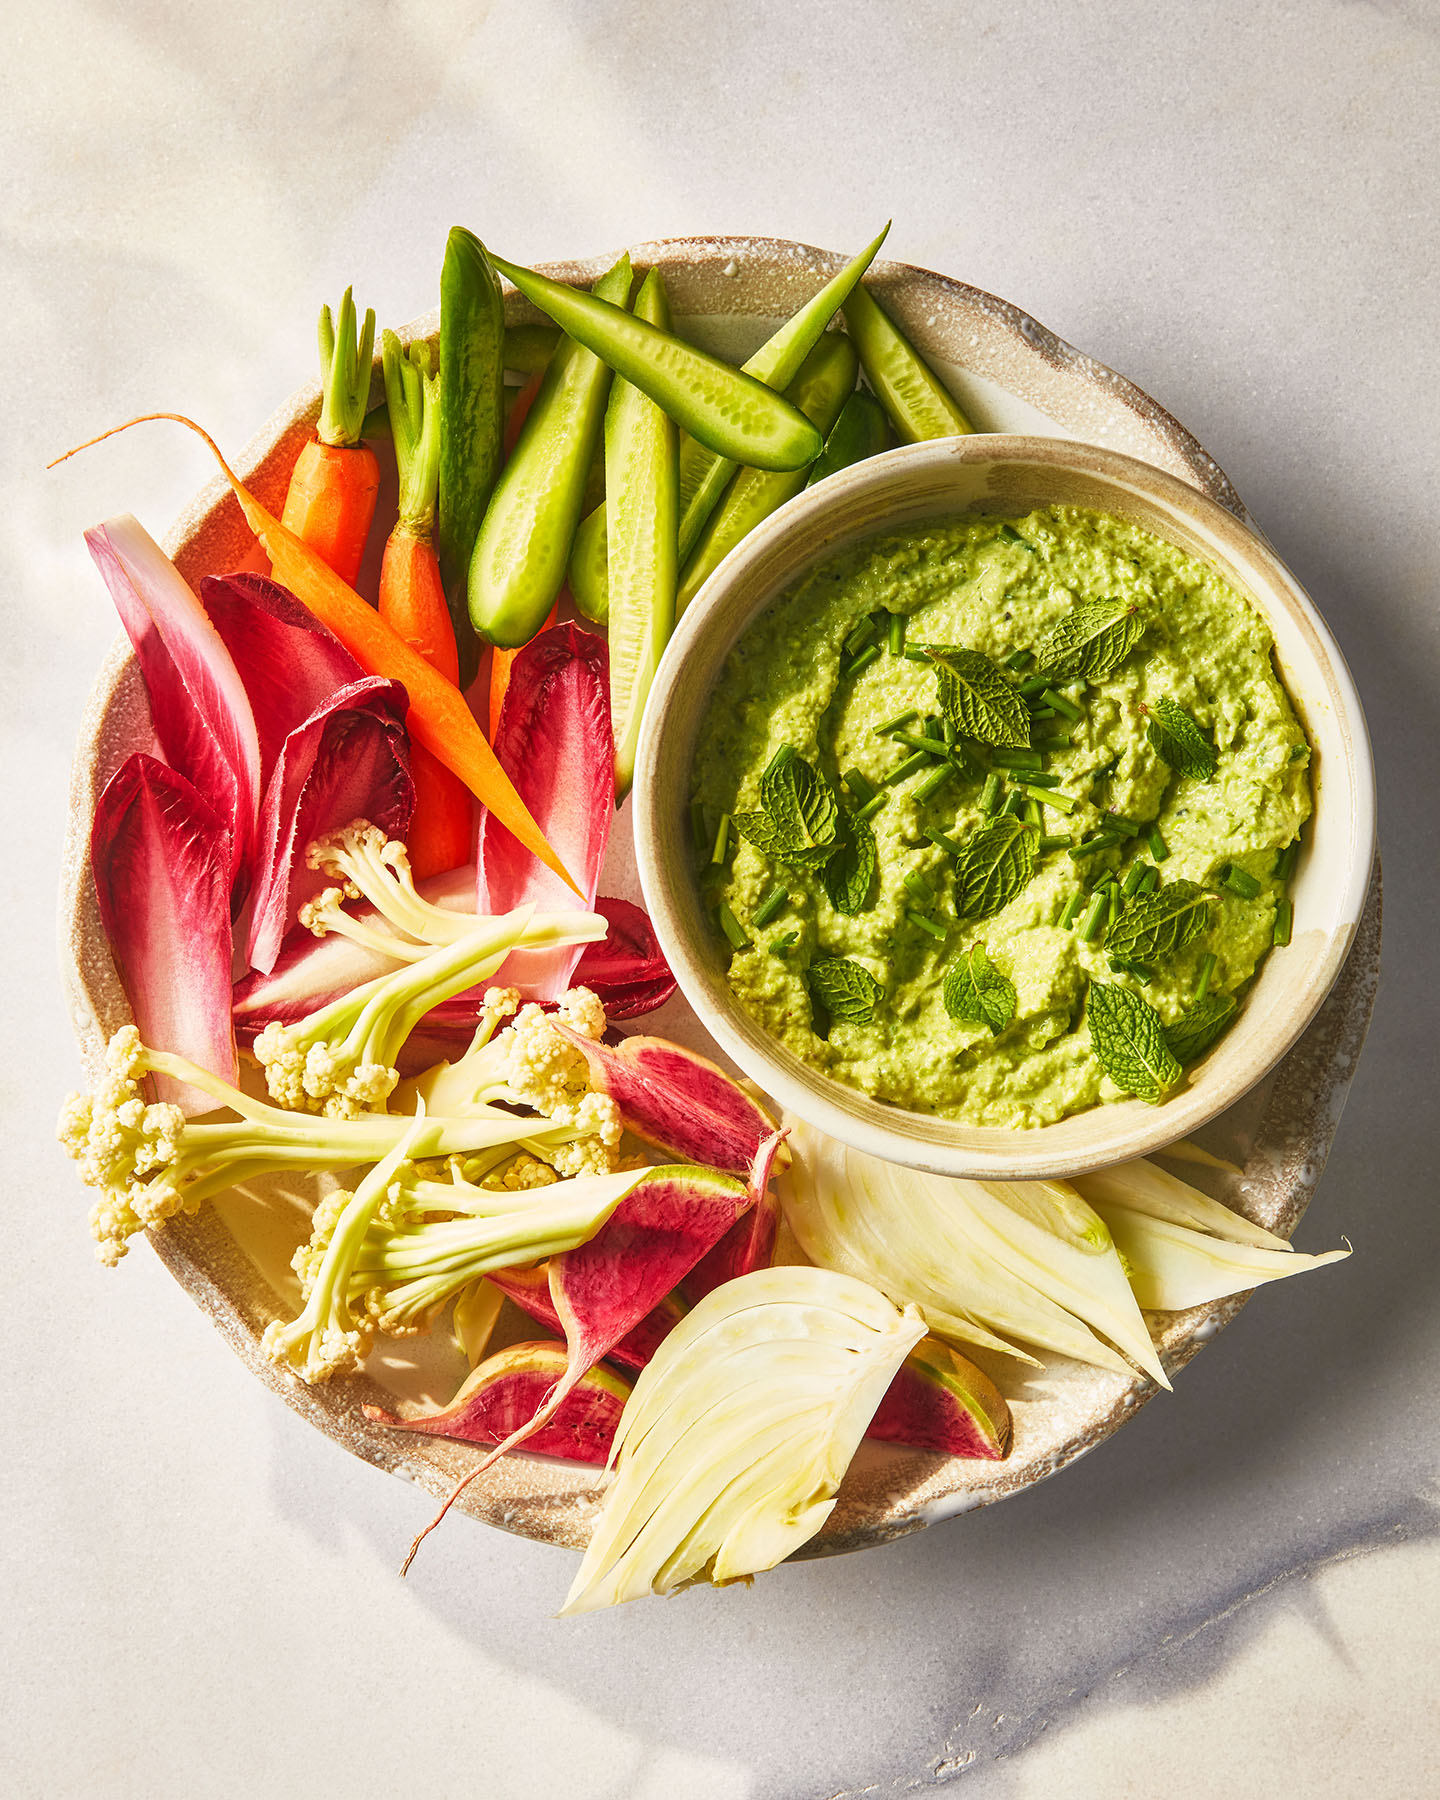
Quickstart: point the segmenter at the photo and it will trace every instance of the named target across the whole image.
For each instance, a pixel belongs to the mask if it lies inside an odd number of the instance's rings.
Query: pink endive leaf
[[[661,950],[649,918],[641,908],[624,899],[600,895],[593,905],[608,921],[606,939],[585,946],[572,976],[573,984],[593,990],[604,1004],[609,1020],[637,1018],[665,1003],[673,994],[677,985]]]
[[[249,698],[231,655],[191,588],[135,518],[123,514],[85,532],[87,546],[108,588],[137,657],[147,689],[155,731],[167,762],[193,785],[219,815],[227,830],[232,880],[246,867],[254,837],[261,780],[259,742]]]
[[[91,859],[101,919],[140,1034],[146,1045],[185,1056],[228,1082],[236,1080],[236,1060],[230,1018],[230,840],[226,821],[185,777],[149,755],[134,754],[113,775],[97,802],[91,837]],[[179,1103],[188,1113],[214,1110],[215,1100],[168,1077],[153,1077],[160,1099]]]
[[[335,692],[365,678],[366,670],[288,590],[261,574],[242,573],[201,579],[200,600],[239,672],[251,704],[258,737],[262,781],[267,781],[288,736],[325,704]]]
[[[328,877],[306,867],[305,852],[314,839],[363,816],[391,836],[404,838],[414,803],[405,725],[406,695],[400,684],[370,676],[338,690],[286,738],[269,780],[262,810],[247,960],[254,969],[272,970],[300,906],[327,885]]]
[[[550,1295],[567,1343],[566,1371],[531,1418],[512,1433],[458,1483],[438,1515],[412,1545],[405,1568],[424,1539],[467,1485],[507,1452],[521,1446],[552,1419],[583,1376],[633,1331],[732,1226],[750,1202],[746,1184],[710,1169],[674,1165],[650,1169],[590,1241],[548,1260]]]
[[[499,761],[542,832],[583,889],[585,908],[594,901],[614,812],[613,744],[608,689],[608,654],[604,639],[565,623],[542,632],[521,650],[513,663],[493,747]],[[579,909],[583,902],[488,813],[482,814],[478,843],[477,911],[498,915],[530,901],[543,911]],[[517,986],[529,1000],[557,1000],[570,984],[581,949],[577,947],[514,953],[496,974],[498,984]]]

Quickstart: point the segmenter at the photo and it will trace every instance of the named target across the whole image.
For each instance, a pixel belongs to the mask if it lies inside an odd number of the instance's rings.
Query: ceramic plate
[[[442,1496],[478,1457],[471,1447],[389,1431],[364,1419],[365,1402],[448,1401],[464,1368],[439,1333],[374,1355],[363,1377],[311,1389],[261,1356],[259,1338],[268,1320],[299,1306],[288,1255],[308,1233],[307,1187],[277,1180],[242,1189],[150,1235],[166,1265],[254,1372],[306,1418],[359,1456]],[[940,275],[896,263],[875,265],[872,288],[945,379],[978,429],[1084,440],[1126,452],[1185,480],[1243,518],[1245,509],[1221,470],[1189,433],[1132,383],[1069,346],[1009,303]],[[862,1548],[1022,1489],[1104,1439],[1153,1391],[1096,1369],[1051,1359],[1038,1377],[978,1356],[1005,1391],[1014,1415],[1014,1449],[1003,1464],[966,1461],[866,1444],[854,1462],[825,1529],[802,1556]],[[1236,1170],[1175,1160],[1168,1167],[1287,1237],[1299,1222],[1323,1167],[1369,1021],[1379,969],[1380,897],[1378,864],[1352,954],[1321,1012],[1276,1072],[1199,1134],[1204,1149]],[[104,1040],[130,1017],[98,920],[88,869],[88,833],[95,797],[118,763],[149,739],[147,706],[135,664],[122,640],[102,667],[82,724],[73,777],[62,891],[62,961],[68,1002],[90,1078],[97,1073]],[[631,248],[635,263],[662,267],[680,329],[708,347],[740,360],[843,265],[844,257],[769,238],[671,239]],[[583,1548],[601,1487],[595,1470],[522,1455],[506,1459],[468,1489],[458,1505],[486,1522],[538,1540]],[[253,557],[254,543],[229,492],[216,481],[196,497],[165,543],[188,579],[232,570]],[[260,498],[279,511],[294,459],[318,416],[319,386],[294,394],[235,463]],[[1177,1369],[1241,1309],[1243,1297],[1151,1320],[1168,1368]],[[622,814],[600,890],[638,898],[627,812]],[[682,1000],[676,998],[640,1027],[718,1054]],[[557,279],[590,282],[609,263],[606,259],[544,266]],[[539,317],[512,293],[506,313],[511,324]],[[401,336],[433,336],[434,313],[416,321]],[[537,1334],[519,1318],[504,1326],[512,1337]],[[376,558],[387,524],[381,516],[372,535]]]

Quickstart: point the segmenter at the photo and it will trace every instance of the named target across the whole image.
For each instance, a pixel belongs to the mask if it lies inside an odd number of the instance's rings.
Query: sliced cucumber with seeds
[[[857,285],[844,306],[847,327],[855,341],[865,373],[902,440],[912,442],[972,433],[974,429],[945,387],[863,284]]]

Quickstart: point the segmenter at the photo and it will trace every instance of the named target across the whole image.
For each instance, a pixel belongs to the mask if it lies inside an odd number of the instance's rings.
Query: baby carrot
[[[514,662],[523,647],[510,649],[497,646],[492,649],[491,658],[488,719],[490,741],[495,741],[505,696],[509,685]],[[547,630],[558,621],[559,605],[558,599],[540,629]]]
[[[406,354],[393,332],[385,331],[382,341],[384,378],[399,480],[398,520],[384,551],[378,595],[378,613],[424,661],[452,682],[458,679],[459,660],[435,544],[435,529],[441,437],[440,383],[429,344],[414,344]],[[406,841],[410,862],[417,878],[457,867],[473,854],[473,804],[468,787],[418,742],[411,749],[411,771],[417,797]]]
[[[362,438],[372,371],[375,315],[368,309],[357,345],[356,313],[351,290],[347,287],[335,322],[327,305],[321,309],[318,329],[324,397],[315,435],[302,448],[293,469],[281,521],[347,583],[353,585],[361,563],[375,507],[379,478],[377,458]]]
[[[178,422],[199,435],[214,455],[252,530],[269,556],[274,577],[344,644],[369,673],[396,680],[405,685],[411,706],[406,720],[412,737],[454,772],[511,833],[577,893],[581,892],[535,822],[495,756],[457,687],[439,674],[307,546],[257,501],[235,474],[208,433],[182,414],[147,414],[103,433],[54,460],[59,462],[131,426],[154,418]]]

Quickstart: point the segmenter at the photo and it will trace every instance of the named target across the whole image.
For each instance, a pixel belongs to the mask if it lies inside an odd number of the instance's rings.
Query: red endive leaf
[[[583,906],[593,903],[614,813],[613,745],[608,690],[608,652],[603,640],[568,623],[543,631],[520,651],[513,663],[493,747],[499,761],[542,832],[584,892]],[[477,861],[477,910],[498,915],[530,901],[546,912],[580,908],[583,902],[488,812],[481,815]],[[495,976],[497,984],[517,986],[529,1000],[557,1000],[570,984],[581,947],[514,953]]]
[[[259,745],[262,781],[267,781],[288,736],[339,690],[365,678],[366,671],[333,635],[287,590],[267,577],[249,572],[201,579],[200,601],[232,657],[251,703]]]
[[[248,696],[228,649],[191,588],[135,518],[123,514],[85,532],[86,544],[112,596],[144,677],[156,735],[167,761],[197,789],[226,825],[232,879],[246,866],[254,836],[261,779],[258,735]]]
[[[262,810],[247,961],[262,972],[272,969],[300,906],[327,884],[329,878],[306,867],[305,850],[316,837],[363,817],[392,836],[404,838],[414,803],[404,719],[407,698],[400,684],[368,676],[337,691],[285,740],[269,781]]]
[[[594,909],[607,919],[609,929],[604,940],[584,946],[572,978],[573,984],[591,989],[601,999],[610,1020],[631,1019],[653,1010],[672,997],[677,985],[661,950],[648,916],[641,908],[622,898],[599,896]]]
[[[124,763],[107,784],[98,801],[91,834],[91,861],[102,922],[141,1037],[149,1046],[182,1055],[227,1081],[236,1080],[236,1061],[230,1017],[230,836],[224,819],[185,777],[149,755],[135,754]],[[215,1100],[168,1077],[153,1077],[160,1099],[179,1103],[188,1113],[214,1110]]]

